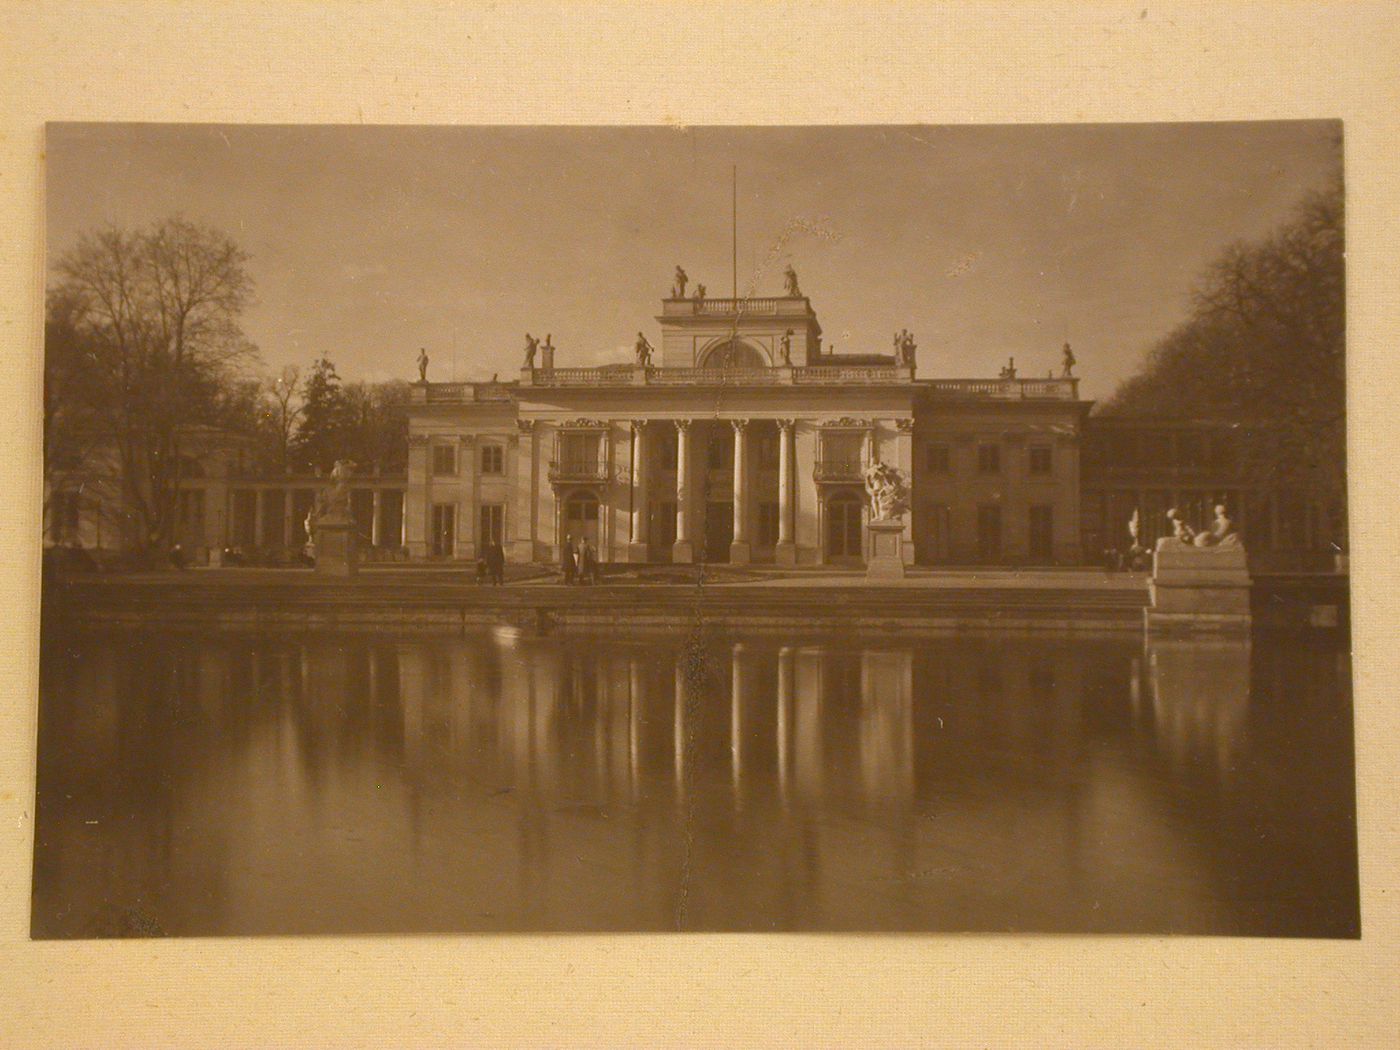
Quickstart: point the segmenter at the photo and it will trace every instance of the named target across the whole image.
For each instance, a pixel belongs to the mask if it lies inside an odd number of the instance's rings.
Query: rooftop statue
[[[420,348],[419,354],[417,360],[417,364],[421,383],[427,383],[426,374],[429,362],[429,359],[427,354],[425,348]]]
[[[903,367],[913,367],[917,346],[911,333],[907,329],[903,329],[894,336],[895,359],[897,363]]]
[[[535,358],[539,343],[538,339],[527,333],[525,334],[526,343],[523,366],[524,369],[533,369]]]
[[[781,338],[780,343],[780,352],[781,364],[785,366],[791,366],[791,346],[794,330],[789,327]]]
[[[1072,377],[1072,370],[1077,362],[1072,350],[1069,342],[1065,342],[1063,346],[1062,357],[1063,366],[1062,371],[1062,376],[1066,378]]]
[[[899,519],[908,508],[908,488],[898,469],[891,465],[879,462],[872,462],[864,470],[865,486],[870,499],[870,512],[872,521],[893,521]]]
[[[1002,368],[999,374],[999,378],[1004,379],[1015,379],[1017,376],[1017,371],[1014,362],[1014,357],[1010,357],[1007,365]]]
[[[791,264],[787,264],[784,272],[785,286],[785,294],[789,297],[800,297],[801,293],[798,286],[798,280],[797,275]]]
[[[654,349],[646,338],[644,334],[638,331],[635,347],[636,364],[646,367],[650,366],[652,356]]]
[[[702,283],[698,283],[695,288],[693,295],[693,300],[697,303],[703,303],[706,297],[706,286]]]
[[[682,267],[677,265],[675,269],[675,283],[673,291],[673,297],[679,299],[684,298],[685,290],[688,280],[688,276]]]

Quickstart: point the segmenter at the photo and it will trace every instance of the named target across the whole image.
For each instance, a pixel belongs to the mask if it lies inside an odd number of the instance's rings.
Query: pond
[[[697,645],[680,636],[519,639],[483,634],[246,636],[128,632],[69,636],[43,652],[32,933],[37,938],[187,935],[511,931],[1046,931],[1358,937],[1359,918],[1349,657],[1335,644],[1259,635],[1250,642],[1152,641],[1131,637],[948,636],[906,639],[709,636]]]

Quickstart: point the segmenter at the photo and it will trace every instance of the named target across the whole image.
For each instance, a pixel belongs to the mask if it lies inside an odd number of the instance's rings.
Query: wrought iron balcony
[[[552,484],[569,483],[606,483],[609,479],[609,471],[605,463],[597,460],[585,460],[571,461],[551,462],[548,469],[548,479]]]
[[[865,465],[858,459],[828,459],[817,462],[814,472],[814,478],[817,483],[839,484],[863,483]]]

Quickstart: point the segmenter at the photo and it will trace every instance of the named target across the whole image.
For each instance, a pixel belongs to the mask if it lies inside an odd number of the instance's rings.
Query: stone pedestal
[[[635,564],[641,564],[649,561],[649,545],[645,543],[632,542],[627,545],[627,562]]]
[[[346,520],[336,520],[322,519],[314,525],[315,570],[318,575],[352,577],[356,575],[358,562],[358,549],[357,536],[353,522]]]
[[[693,563],[694,557],[693,544],[689,541],[677,541],[673,544],[672,551],[672,560],[673,564],[688,564]]]
[[[868,523],[867,528],[870,539],[870,552],[867,564],[867,579],[874,581],[901,580],[905,578],[905,568],[902,555],[903,522],[898,520],[886,521],[875,520]]]
[[[751,563],[751,546],[749,543],[736,541],[731,543],[730,552],[730,564],[737,565],[746,565]]]
[[[797,565],[797,552],[795,543],[778,543],[775,549],[775,564],[780,567],[792,567]]]
[[[1155,554],[1150,589],[1151,605],[1144,613],[1148,629],[1223,630],[1248,630],[1251,623],[1251,583],[1244,546],[1237,544],[1198,548],[1169,537],[1159,541]]]

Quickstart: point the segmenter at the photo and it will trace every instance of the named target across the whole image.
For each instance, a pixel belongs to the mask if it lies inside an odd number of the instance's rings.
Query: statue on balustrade
[[[901,367],[913,367],[917,345],[911,333],[907,329],[903,329],[894,335],[895,360]]]
[[[789,328],[780,339],[780,355],[782,366],[791,366],[791,348],[792,338],[795,333],[793,329]]]
[[[1063,346],[1062,353],[1062,377],[1067,378],[1072,377],[1072,371],[1077,361],[1072,351],[1070,343],[1066,341]]]
[[[999,374],[999,378],[1004,379],[1015,379],[1017,376],[1017,371],[1014,362],[1014,357],[1010,357],[1008,361],[1008,365],[1003,367]]]
[[[682,267],[677,265],[675,269],[675,282],[673,290],[673,297],[677,299],[684,298],[686,286],[688,282],[688,276]]]
[[[427,354],[425,348],[420,348],[419,354],[417,360],[417,364],[420,377],[419,383],[427,383],[426,374],[429,362],[429,359]]]
[[[539,344],[539,340],[528,333],[525,336],[526,342],[523,366],[524,369],[533,369],[535,358]]]
[[[799,289],[797,275],[790,262],[786,267],[784,272],[785,286],[785,293],[787,297],[800,297],[801,293]]]
[[[645,367],[650,366],[654,349],[642,332],[638,331],[634,350],[636,359],[636,364]]]
[[[864,475],[865,486],[869,496],[871,518],[875,521],[891,521],[899,519],[908,508],[908,488],[899,470],[894,466],[879,462],[872,462],[865,468]]]
[[[693,295],[693,302],[698,305],[702,305],[706,297],[706,286],[702,283],[698,283],[695,288]]]

